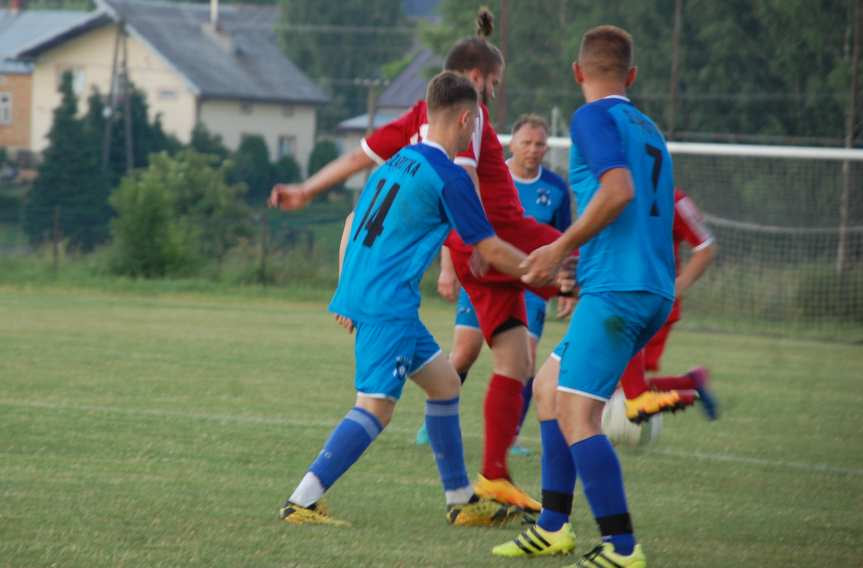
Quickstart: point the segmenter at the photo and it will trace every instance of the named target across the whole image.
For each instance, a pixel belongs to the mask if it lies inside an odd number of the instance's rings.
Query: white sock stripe
[[[345,418],[355,422],[362,426],[369,436],[370,438],[374,439],[381,433],[381,428],[376,421],[365,414],[355,409],[348,412]]]
[[[430,401],[426,401],[426,405],[425,410],[426,416],[447,416],[458,415],[460,406],[458,401],[450,404],[436,404]]]

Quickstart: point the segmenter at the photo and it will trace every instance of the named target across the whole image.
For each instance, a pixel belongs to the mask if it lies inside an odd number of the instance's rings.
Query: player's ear
[[[637,67],[633,66],[628,72],[626,78],[625,86],[628,88],[635,82],[637,75]]]
[[[580,65],[579,65],[578,61],[574,61],[572,65],[573,76],[576,82],[580,84],[584,82],[584,76],[583,71]]]

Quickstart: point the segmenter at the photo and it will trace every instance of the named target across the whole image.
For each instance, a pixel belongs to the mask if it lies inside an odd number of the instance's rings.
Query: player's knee
[[[478,353],[466,348],[455,346],[451,354],[450,359],[457,373],[461,373],[469,371],[477,359]]]

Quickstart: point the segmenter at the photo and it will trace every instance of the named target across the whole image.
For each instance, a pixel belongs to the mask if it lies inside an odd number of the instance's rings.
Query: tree
[[[229,152],[225,146],[220,135],[210,132],[204,123],[198,121],[192,130],[189,147],[199,153],[211,155],[217,157],[221,162],[228,158]]]
[[[280,39],[287,55],[310,76],[329,89],[332,94],[331,102],[318,113],[322,129],[330,128],[345,118],[366,112],[366,88],[354,84],[354,79],[378,78],[380,66],[404,55],[410,48],[412,41],[412,30],[403,13],[401,0],[345,0],[338,2],[309,2],[305,0],[281,0],[282,14],[280,29]]]
[[[67,72],[63,75],[59,91],[62,95],[61,104],[54,110],[52,126],[48,135],[49,143],[38,169],[38,175],[25,205],[25,229],[33,243],[39,243],[48,239],[53,232],[54,212],[59,212],[59,227],[63,235],[74,246],[87,251],[104,240],[107,235],[104,202],[108,187],[100,167],[99,155],[88,134],[87,123],[77,118],[77,100],[73,90],[72,74]]]
[[[130,92],[129,109],[131,120],[132,144],[132,156],[131,163],[133,168],[144,168],[149,164],[149,155],[165,151],[172,153],[178,151],[181,145],[175,138],[164,133],[161,123],[161,118],[158,114],[151,123],[148,118],[148,106],[145,94],[130,83]],[[121,101],[114,109],[114,116],[109,118],[112,127],[108,169],[111,186],[115,188],[127,173],[125,122],[126,105]]]
[[[226,183],[229,164],[214,165],[212,157],[184,149],[175,158],[165,153],[153,155],[149,167],[124,178],[119,188],[110,199],[117,215],[112,224],[113,246],[112,267],[115,272],[137,277],[158,277],[192,272],[209,258],[219,263],[241,235],[248,234],[249,212],[242,200],[243,185]]]
[[[263,206],[274,183],[272,166],[270,162],[269,152],[264,138],[258,135],[244,136],[233,158],[233,164],[230,177],[233,183],[243,182],[248,188],[247,199],[250,204]]]

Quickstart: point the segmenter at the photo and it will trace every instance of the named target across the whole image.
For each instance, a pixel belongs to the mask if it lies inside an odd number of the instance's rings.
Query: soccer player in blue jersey
[[[626,499],[620,464],[610,442],[601,432],[601,413],[627,364],[665,322],[674,300],[674,261],[672,237],[674,190],[670,157],[663,137],[653,122],[626,99],[626,91],[635,79],[632,36],[618,27],[602,26],[586,31],[573,70],[587,102],[574,113],[571,128],[570,181],[579,211],[576,221],[556,242],[534,251],[527,260],[526,282],[546,278],[578,246],[580,255],[577,273],[580,295],[567,334],[543,366],[535,382],[534,395],[541,424],[542,456],[542,511],[537,523],[509,542],[492,549],[499,556],[529,556],[571,552],[575,546],[569,519],[576,476],[581,478],[584,492],[604,541],[578,561],[575,566],[644,568],[647,562],[634,534]]]
[[[568,186],[558,175],[541,165],[548,148],[548,124],[540,115],[526,114],[518,118],[513,126],[510,146],[511,158],[506,162],[511,174],[526,215],[564,232],[571,222],[571,204]],[[459,287],[456,275],[448,254],[448,249],[443,248],[441,260],[441,271],[438,281],[438,290],[443,297],[456,303],[455,327],[450,360],[463,383],[481,351],[484,340],[475,310],[465,290]],[[532,375],[535,367],[537,345],[543,333],[547,303],[543,298],[529,291],[525,291]],[[524,422],[531,400],[533,379],[529,378],[522,391],[523,401],[520,425]],[[570,314],[574,305],[573,297],[558,297],[557,317],[564,318]],[[421,426],[416,436],[417,445],[428,444],[428,439],[425,427]],[[529,451],[517,443],[509,450],[516,455],[526,455]]]
[[[427,93],[429,128],[425,141],[401,149],[372,174],[357,204],[340,273],[339,284],[330,306],[340,323],[356,334],[355,346],[357,402],[334,430],[279,514],[290,524],[346,524],[331,518],[319,503],[324,494],[355,462],[389,422],[408,377],[427,393],[426,424],[445,494],[448,521],[455,525],[496,525],[520,515],[519,509],[475,496],[465,466],[459,418],[460,382],[450,363],[441,353],[437,343],[419,319],[420,280],[452,228],[496,269],[519,278],[526,255],[495,236],[468,173],[452,161],[454,155],[468,147],[474,128],[479,96],[470,80],[452,72],[442,72],[430,82]]]

